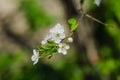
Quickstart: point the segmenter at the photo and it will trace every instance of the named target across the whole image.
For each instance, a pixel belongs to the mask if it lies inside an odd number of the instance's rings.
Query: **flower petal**
[[[59,23],[55,25],[55,28],[54,26],[51,30],[50,28],[50,33],[63,33],[64,31],[63,25],[62,27]]]
[[[35,61],[36,57],[34,54],[31,58],[32,61]]]
[[[60,47],[58,50],[58,53],[62,53],[62,49]]]
[[[61,39],[57,38],[53,40],[56,42],[54,43],[60,43]]]
[[[64,33],[61,33],[60,36],[61,39],[64,39],[66,37]]]
[[[37,54],[36,49],[33,49],[33,54]]]
[[[94,2],[98,7],[100,5],[101,1],[102,0],[94,0]]]
[[[64,44],[60,43],[58,45],[59,47],[63,47],[61,46]]]
[[[36,59],[33,64],[34,65],[37,63],[39,59]]]
[[[65,49],[69,49],[70,47],[71,46],[67,45],[66,44]]]
[[[43,45],[44,45],[48,42],[45,40],[44,40],[40,43]]]
[[[63,50],[62,52],[65,56],[67,54],[67,50]]]

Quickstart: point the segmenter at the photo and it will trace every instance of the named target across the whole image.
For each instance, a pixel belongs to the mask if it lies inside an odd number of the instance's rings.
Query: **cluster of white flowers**
[[[50,40],[55,42],[56,43],[61,43],[59,42],[67,36],[65,35],[63,26],[62,26],[58,23],[59,24],[55,25],[56,26],[51,29],[50,28],[50,32],[41,43],[43,45],[47,44],[47,41]]]
[[[59,23],[55,25],[56,26],[51,29],[50,28],[50,32],[41,43],[42,45],[46,45],[48,40],[54,41],[54,42],[58,44],[58,53],[68,54],[67,53],[67,49],[69,49],[69,45],[68,45],[65,43],[61,43],[62,40],[66,38],[68,43],[69,42],[73,42],[73,41],[72,37],[67,38],[66,37],[65,33],[64,32],[64,27],[60,24]]]
[[[73,38],[71,37],[67,37],[64,32],[65,32],[64,29],[64,27],[60,24],[59,23],[54,26],[56,27],[54,27],[51,29],[50,29],[49,33],[44,39],[41,43],[41,45],[47,46],[48,44],[49,46],[49,41],[52,41],[56,44],[57,48],[56,52],[64,54],[64,55],[67,54],[67,50],[71,47],[66,43],[70,43],[73,42]],[[39,58],[39,52],[38,51],[34,49],[33,52],[33,56],[31,58],[34,63],[32,64],[36,64],[38,62]]]

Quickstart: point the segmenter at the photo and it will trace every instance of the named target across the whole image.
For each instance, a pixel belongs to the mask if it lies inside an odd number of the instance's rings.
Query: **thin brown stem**
[[[73,32],[69,33],[68,37],[72,36],[73,34]]]
[[[81,15],[82,16],[86,16],[87,18],[91,18],[90,19],[99,23],[106,26],[107,24],[97,19],[86,13],[84,11],[81,7],[79,10],[78,10]]]
[[[85,16],[93,20],[94,21],[95,21],[101,24],[106,26],[108,24],[106,24],[99,20],[95,18],[88,14],[85,14]]]

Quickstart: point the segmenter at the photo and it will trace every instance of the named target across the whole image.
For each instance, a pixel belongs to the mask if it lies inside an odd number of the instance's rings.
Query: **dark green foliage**
[[[57,44],[53,41],[49,41],[48,39],[47,44],[48,45],[42,45],[37,47],[37,48],[40,53],[40,58],[44,58],[44,57],[48,56],[49,60],[53,55],[54,54],[57,52]]]

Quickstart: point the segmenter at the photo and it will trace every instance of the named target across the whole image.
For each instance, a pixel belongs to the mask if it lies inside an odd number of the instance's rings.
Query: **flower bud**
[[[72,41],[73,43],[73,38],[71,37],[70,37],[66,40],[71,43]]]

